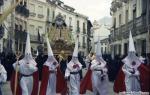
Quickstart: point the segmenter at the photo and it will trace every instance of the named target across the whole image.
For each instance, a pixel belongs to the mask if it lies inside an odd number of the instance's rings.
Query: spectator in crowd
[[[57,57],[59,64],[60,62],[60,69],[64,76],[65,72],[65,71],[67,67],[67,56],[63,50],[62,50],[58,56],[58,59]]]
[[[81,57],[81,52],[78,53],[78,59],[79,61],[82,65],[83,70],[85,67],[86,69],[86,65],[84,61],[82,55]],[[84,78],[83,77],[82,72],[82,68],[79,72],[80,76],[80,79]]]

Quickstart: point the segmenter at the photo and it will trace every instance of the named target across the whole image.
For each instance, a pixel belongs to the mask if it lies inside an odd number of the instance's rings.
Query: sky
[[[88,16],[91,21],[98,20],[106,16],[110,17],[110,8],[112,0],[60,0],[64,2],[64,4],[66,4],[76,9],[76,12],[83,14],[87,16]]]

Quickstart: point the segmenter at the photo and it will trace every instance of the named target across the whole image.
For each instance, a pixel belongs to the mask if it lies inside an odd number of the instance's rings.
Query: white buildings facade
[[[25,40],[27,32],[29,32],[31,36],[31,42],[32,50],[35,51],[36,51],[38,47],[43,46],[44,46],[44,36],[47,31],[49,31],[48,28],[51,27],[52,23],[54,23],[56,17],[60,14],[62,15],[68,28],[72,29],[71,30],[72,38],[74,42],[75,40],[77,32],[79,35],[79,50],[81,51],[82,55],[86,55],[87,49],[86,50],[87,44],[87,21],[88,17],[75,12],[75,9],[69,6],[64,4],[65,3],[59,0],[24,0],[15,8],[15,12],[12,12],[7,18],[4,22],[6,27],[7,27],[9,32],[5,32],[5,34],[0,40],[0,51],[3,51],[4,48],[8,47],[9,44],[10,46],[10,47],[14,52],[19,50],[23,52],[25,47]],[[6,8],[12,4],[13,4],[18,0],[1,0],[3,1],[3,3],[0,7],[1,10],[5,8]],[[10,31],[14,30],[13,34],[12,36]]]
[[[12,21],[11,23],[12,18],[12,14],[8,15],[6,19],[5,19],[3,23],[2,21],[2,24],[0,26],[0,52],[5,51],[7,47],[9,49],[11,44],[10,43],[10,38],[9,33],[14,31],[11,30],[13,29],[12,26]],[[0,3],[0,15],[4,15],[5,10],[7,10],[13,2],[12,0],[1,0]]]
[[[149,2],[147,7],[147,2],[148,0],[112,0],[112,4],[111,9],[110,9],[113,21],[111,34],[110,35],[110,39],[112,55],[114,56],[117,55],[126,55],[128,51],[128,39],[129,31],[132,31],[134,42],[135,40],[135,45],[137,52],[137,53],[140,57],[140,55],[146,56],[146,54],[149,54],[149,46],[148,44],[150,43],[148,39],[149,37],[148,29],[147,25],[147,21],[150,17],[149,14],[149,10],[150,9],[146,8],[150,5]],[[149,22],[148,23],[149,25]]]
[[[47,15],[48,4],[45,2],[44,2],[37,0],[29,0],[28,6],[30,10],[29,9],[30,13],[28,20],[27,29],[27,30],[30,34],[31,42],[32,44],[31,45],[34,51],[38,49],[36,48],[41,45],[44,40],[43,38],[46,31],[46,27]]]
[[[101,50],[102,54],[110,54],[109,38],[110,29],[109,31],[108,26],[106,26],[103,24],[99,24],[99,22],[98,21],[94,21],[92,29],[93,33],[93,43],[94,41],[93,51],[97,50],[96,49],[96,45],[98,40],[102,41],[101,42]]]
[[[32,46],[34,50],[36,50],[39,44],[38,37],[39,33],[41,36],[43,35],[48,31],[48,27],[51,27],[52,23],[54,23],[55,18],[59,15],[59,14],[63,16],[63,20],[64,19],[67,26],[69,28],[73,31],[71,31],[72,35],[72,38],[75,39],[77,33],[79,33],[79,50],[81,51],[82,55],[85,55],[87,51],[86,49],[87,45],[87,35],[86,37],[87,29],[87,21],[88,17],[75,12],[74,13],[75,9],[69,6],[64,4],[64,2],[62,2],[59,0],[50,0],[46,1],[36,0],[29,0],[29,3],[30,15],[28,19],[28,23],[27,28],[31,35],[32,35],[31,40],[33,42]]]

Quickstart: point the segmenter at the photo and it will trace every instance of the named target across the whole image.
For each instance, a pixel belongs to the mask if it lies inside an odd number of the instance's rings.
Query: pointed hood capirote
[[[101,44],[100,39],[98,39],[96,49],[96,56],[102,56],[101,49]]]
[[[29,33],[27,33],[26,46],[25,51],[25,55],[23,59],[18,62],[23,62],[33,64],[36,66],[37,63],[35,61],[32,56],[31,49],[30,41],[30,37]]]
[[[36,56],[40,55],[39,54],[38,50],[37,49]]]
[[[106,64],[105,60],[102,58],[101,47],[101,42],[99,37],[97,42],[96,49],[96,60],[102,63]]]
[[[134,43],[131,31],[130,30],[129,39],[129,51],[127,52],[136,52],[135,49]]]
[[[78,45],[79,41],[78,36],[75,43],[74,53],[73,51],[73,57],[78,57]]]
[[[129,37],[129,43],[128,52],[128,56],[123,59],[122,62],[126,64],[126,65],[130,67],[135,68],[139,67],[141,63],[140,59],[136,56],[136,52],[134,44],[134,42],[131,31],[130,30]],[[133,62],[137,64],[132,64]]]
[[[27,33],[26,46],[25,51],[25,55],[30,55],[28,54],[32,55],[31,52],[30,37],[29,33]]]
[[[50,45],[48,37],[47,37],[46,41],[47,39],[47,44],[48,56],[54,56],[52,50],[51,46]]]
[[[47,43],[47,47],[48,57],[45,63],[43,64],[49,66],[50,64],[54,62],[58,63],[54,56],[52,49],[50,45],[48,37],[46,39]]]

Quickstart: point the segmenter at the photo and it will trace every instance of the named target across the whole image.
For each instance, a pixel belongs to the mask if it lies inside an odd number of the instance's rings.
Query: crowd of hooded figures
[[[109,93],[109,81],[113,81],[114,83],[113,89],[116,94],[127,95],[142,95],[139,93],[130,93],[133,92],[146,92],[147,94],[141,94],[143,95],[149,95],[150,89],[150,70],[147,66],[143,65],[144,61],[140,58],[136,56],[136,51],[134,46],[134,42],[132,37],[132,33],[130,31],[129,40],[129,48],[128,55],[122,58],[117,57],[113,61],[109,55],[102,56],[101,49],[101,43],[98,39],[96,46],[95,53],[90,53],[84,60],[78,52],[78,42],[79,44],[78,35],[75,43],[75,47],[72,56],[67,57],[64,51],[61,51],[60,55],[56,56],[53,53],[48,37],[46,37],[47,47],[47,55],[39,54],[36,58],[32,56],[30,42],[30,37],[28,33],[27,36],[25,52],[24,56],[18,53],[17,55],[11,54],[7,56],[2,52],[0,56],[1,60],[0,67],[0,95],[3,95],[1,88],[6,81],[10,79],[10,85],[13,95],[55,95],[58,93],[62,95],[75,95],[86,94],[87,90],[91,91],[95,95],[112,95],[112,93]],[[86,68],[87,72],[86,72],[85,76],[82,76],[82,69]],[[38,83],[40,79],[40,84]]]

